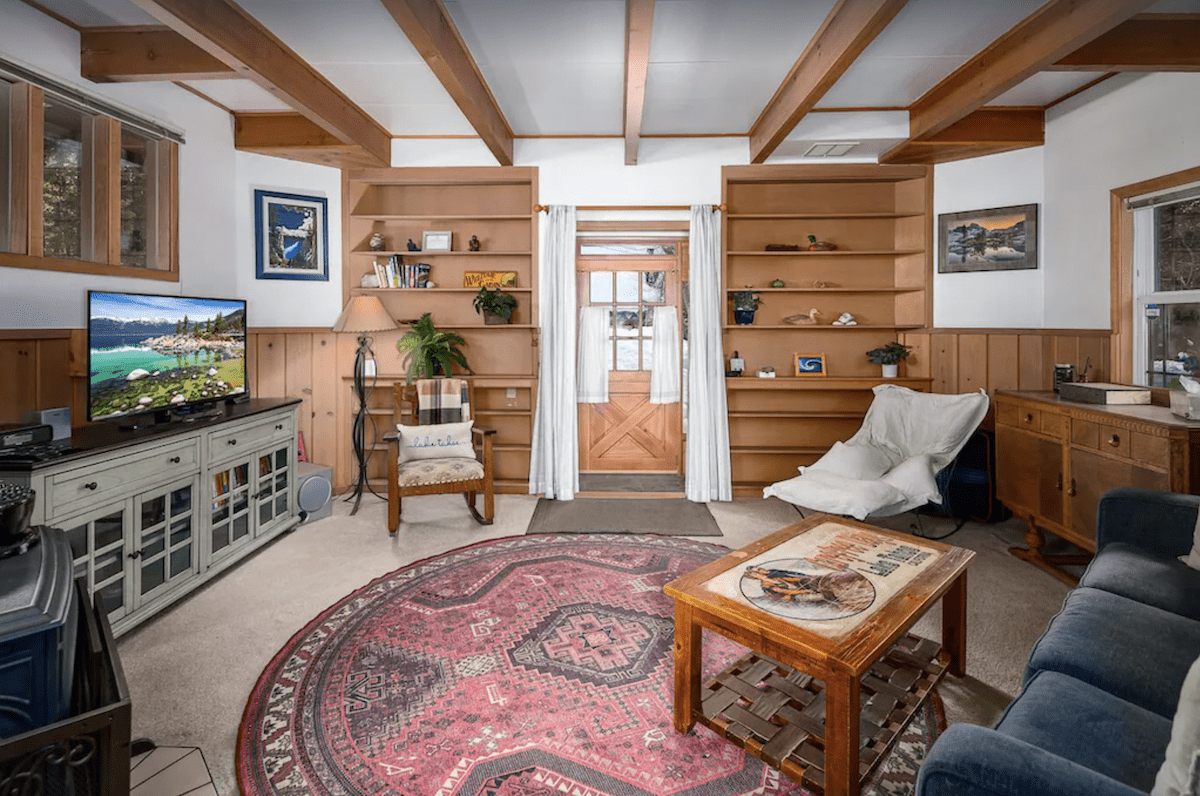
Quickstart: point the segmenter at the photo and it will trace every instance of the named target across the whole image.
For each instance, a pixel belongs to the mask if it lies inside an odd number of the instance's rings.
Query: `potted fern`
[[[407,384],[416,379],[450,374],[453,363],[470,372],[466,359],[459,346],[465,345],[464,339],[455,331],[443,331],[435,329],[430,313],[425,312],[419,320],[411,324],[411,329],[397,341],[397,348],[404,356],[403,364],[407,371]]]
[[[506,324],[510,323],[517,303],[515,296],[503,292],[498,286],[493,290],[483,285],[475,297],[473,303],[476,313],[483,315],[485,324],[492,325]]]
[[[882,374],[884,378],[895,378],[898,374],[898,364],[909,356],[911,351],[908,347],[897,342],[892,342],[866,352],[869,362],[882,365]]]

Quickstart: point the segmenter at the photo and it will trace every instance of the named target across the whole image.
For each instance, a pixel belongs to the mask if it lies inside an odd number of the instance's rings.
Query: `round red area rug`
[[[360,794],[419,796],[722,796],[801,794],[796,785],[703,727],[681,736],[672,729],[673,601],[661,593],[664,584],[728,552],[726,548],[676,537],[616,535],[535,535],[489,541],[417,563],[380,578],[329,608],[293,637],[266,668],[249,699],[238,734],[238,782],[245,796]],[[920,712],[871,786],[878,794],[911,793],[917,766],[940,725],[935,704]],[[705,632],[705,675],[715,674],[744,651],[739,646]]]

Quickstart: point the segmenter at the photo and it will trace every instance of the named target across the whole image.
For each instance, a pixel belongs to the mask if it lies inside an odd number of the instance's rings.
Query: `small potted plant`
[[[402,362],[407,371],[407,383],[412,383],[413,379],[451,374],[451,365],[456,364],[470,373],[465,357],[459,348],[466,343],[456,331],[441,331],[434,327],[430,313],[425,312],[397,342],[397,349],[406,356]]]
[[[476,312],[484,317],[485,324],[490,325],[509,324],[517,303],[515,296],[505,293],[498,287],[491,289],[483,285],[475,297],[473,303]]]
[[[895,378],[898,374],[898,364],[912,353],[908,347],[897,342],[892,342],[866,352],[869,362],[882,365],[882,374],[884,378]]]
[[[734,305],[734,320],[737,325],[753,325],[757,307],[762,301],[758,293],[752,290],[742,290],[732,291],[729,296]]]

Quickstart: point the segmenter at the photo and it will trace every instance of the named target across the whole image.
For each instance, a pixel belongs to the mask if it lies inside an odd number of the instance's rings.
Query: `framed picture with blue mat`
[[[323,198],[255,189],[254,195],[255,211],[256,279],[275,279],[328,281],[327,199]]]

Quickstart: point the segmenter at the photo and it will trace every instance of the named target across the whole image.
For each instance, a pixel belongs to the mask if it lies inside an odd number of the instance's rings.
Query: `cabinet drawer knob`
[[[175,456],[168,459],[168,462],[174,464],[178,464],[182,461],[180,456]]]
[[[226,441],[228,446],[232,446],[237,444],[237,440],[234,438],[232,438]]]
[[[275,430],[283,430],[284,428],[284,424],[280,423],[275,425]]]
[[[1108,444],[1113,447],[1118,447],[1120,444],[1120,436],[1114,433],[1109,436],[1107,440]]]
[[[1027,413],[1024,417],[1024,422],[1027,423],[1032,423],[1033,417],[1032,413]]]
[[[94,481],[93,482],[89,482],[83,485],[84,488],[91,491],[95,491],[98,487],[98,483]]]
[[[1076,496],[1077,492],[1076,485],[1076,481],[1073,477],[1070,481],[1070,485],[1067,494],[1072,497]]]

